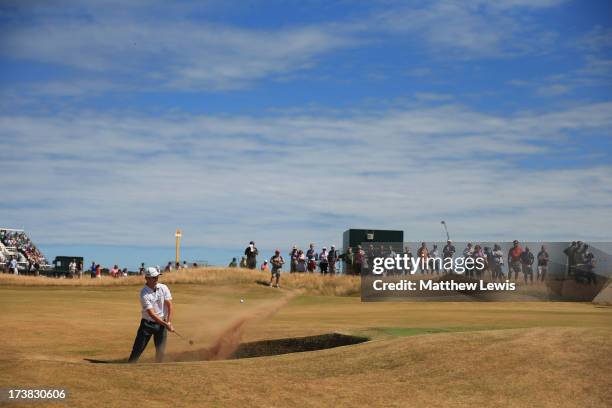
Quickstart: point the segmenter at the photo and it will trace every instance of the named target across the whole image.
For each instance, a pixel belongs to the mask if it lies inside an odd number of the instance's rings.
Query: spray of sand
[[[262,305],[242,314],[232,321],[215,338],[211,346],[191,351],[182,352],[175,355],[167,355],[164,361],[191,361],[214,360],[221,360],[229,358],[237,349],[240,345],[244,332],[247,326],[256,322],[264,320],[273,316],[294,297],[301,293],[301,291],[292,291],[279,300]]]

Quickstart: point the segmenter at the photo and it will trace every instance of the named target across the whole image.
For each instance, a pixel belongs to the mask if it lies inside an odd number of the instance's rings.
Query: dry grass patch
[[[493,332],[451,333],[393,339],[313,352],[261,358],[227,361],[195,363],[173,363],[156,366],[145,364],[133,366],[118,364],[98,365],[57,361],[20,360],[11,362],[0,361],[0,384],[26,384],[48,386],[50,380],[72,390],[70,407],[128,407],[145,400],[150,407],[177,406],[192,407],[201,406],[295,406],[318,407],[338,406],[493,407],[605,407],[612,397],[611,330],[604,329],[554,328],[545,329],[533,328]],[[151,386],[144,381],[155,367],[164,378],[155,385],[155,398],[151,397]]]
[[[185,270],[163,274],[162,283],[170,284],[236,285],[258,283],[263,284],[269,281],[270,275],[259,271],[237,268],[190,268]],[[358,296],[360,292],[360,277],[342,275],[334,276],[323,276],[319,274],[310,274],[306,273],[296,274],[282,273],[281,278],[281,287],[291,289],[299,289],[310,294],[344,296]],[[79,279],[50,278],[42,276],[37,277],[7,274],[0,274],[0,285],[7,286],[15,286],[36,287],[40,286],[63,287],[96,287],[119,286],[135,286],[142,285],[144,278],[140,276],[133,276],[122,278],[113,278],[106,276],[96,279],[86,277]]]

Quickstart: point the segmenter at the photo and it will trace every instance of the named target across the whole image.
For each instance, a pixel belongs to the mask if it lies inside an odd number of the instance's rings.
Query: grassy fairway
[[[263,276],[239,270],[236,276],[221,275],[205,278],[176,279],[170,286],[176,307],[175,328],[195,341],[193,346],[173,335],[169,339],[169,354],[211,345],[225,329],[241,318],[247,321],[241,333],[243,341],[300,336],[334,332],[365,335],[373,340],[362,344],[312,352],[238,360],[150,364],[154,347],[151,343],[140,364],[90,364],[83,359],[118,360],[128,356],[139,320],[138,293],[141,281],[67,282],[48,287],[39,281],[1,282],[0,290],[4,330],[0,351],[0,387],[64,386],[71,391],[69,406],[131,406],[144,400],[151,407],[180,406],[328,406],[337,404],[359,406],[490,406],[606,406],[612,398],[612,309],[581,303],[535,302],[528,303],[426,302],[361,303],[356,296],[332,296],[333,293],[353,294],[355,282],[348,278],[328,279],[309,277],[307,282],[287,280],[287,289],[276,290],[254,283]],[[154,378],[155,383],[147,382],[143,378]]]

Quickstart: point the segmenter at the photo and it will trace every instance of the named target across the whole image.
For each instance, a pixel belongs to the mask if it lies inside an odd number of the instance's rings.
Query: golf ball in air
[[[241,298],[240,301],[240,303],[244,303],[244,299]]]

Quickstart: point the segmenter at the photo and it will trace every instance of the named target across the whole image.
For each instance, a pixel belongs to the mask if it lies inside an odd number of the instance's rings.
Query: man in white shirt
[[[145,272],[145,277],[146,283],[140,293],[141,311],[142,317],[128,362],[133,363],[137,362],[149,341],[152,335],[154,338],[154,342],[156,349],[156,362],[162,362],[165,348],[167,330],[173,333],[172,316],[173,307],[171,294],[167,286],[158,282],[158,278],[160,274],[159,269],[152,267],[148,267]]]
[[[16,259],[14,258],[12,258],[9,265],[10,265],[10,270],[11,270],[13,274],[17,275],[19,274],[18,269],[18,264]]]
[[[74,259],[70,262],[69,267],[69,273],[73,279],[76,275],[77,264],[76,263]]]

